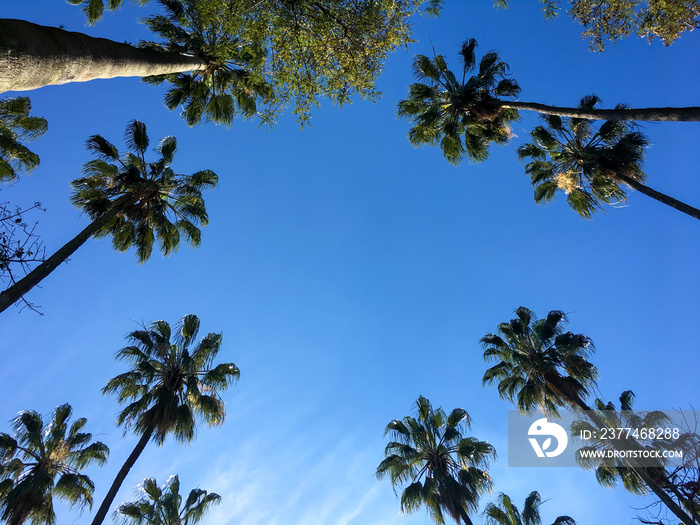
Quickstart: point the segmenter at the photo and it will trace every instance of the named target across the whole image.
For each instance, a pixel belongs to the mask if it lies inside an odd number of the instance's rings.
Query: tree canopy
[[[571,0],[566,2],[568,14],[585,28],[581,35],[589,40],[591,50],[603,51],[608,44],[630,36],[638,36],[651,42],[658,38],[665,45],[671,45],[686,32],[692,31],[700,26],[700,3],[696,0],[610,0],[603,2],[596,0]],[[542,0],[544,16],[549,19],[557,18],[562,6],[561,0]],[[508,7],[508,0],[494,0],[494,4],[499,7]]]

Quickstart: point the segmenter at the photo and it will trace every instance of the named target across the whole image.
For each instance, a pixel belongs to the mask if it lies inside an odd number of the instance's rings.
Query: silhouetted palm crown
[[[194,438],[197,417],[210,425],[221,425],[225,416],[225,407],[219,393],[238,379],[240,372],[234,363],[213,364],[220,349],[222,338],[221,334],[210,333],[194,344],[201,324],[195,315],[187,315],[182,320],[174,334],[166,321],[155,321],[146,329],[134,331],[127,337],[133,344],[118,351],[117,358],[131,363],[132,367],[129,371],[111,379],[102,392],[108,394],[116,394],[120,403],[130,402],[118,415],[118,424],[130,424],[136,433],[142,435],[152,430],[155,441],[161,444],[169,433],[179,441],[188,442]]]
[[[65,404],[56,408],[50,423],[45,426],[40,415],[33,411],[22,412],[13,420],[14,436],[0,432],[0,518],[9,525],[16,525],[29,521],[36,524],[54,524],[53,497],[64,500],[74,506],[92,506],[93,482],[79,471],[93,463],[104,464],[110,451],[102,442],[92,442],[92,434],[81,432],[87,421],[81,418],[68,425],[72,411],[70,405]]]
[[[460,52],[463,66],[461,83],[448,67],[443,56],[439,54],[432,59],[420,54],[415,58],[413,66],[415,77],[424,82],[412,84],[409,89],[409,97],[398,104],[398,115],[409,119],[413,125],[408,134],[410,142],[417,146],[426,144],[440,146],[446,159],[456,165],[467,156],[474,161],[484,161],[488,156],[488,148],[491,143],[504,144],[510,140],[509,123],[519,118],[517,110],[499,107],[498,102],[499,97],[515,97],[520,91],[517,82],[507,76],[508,67],[495,52],[486,53],[477,65],[474,51],[477,44],[473,38],[463,44]],[[467,80],[466,74],[474,69],[477,73]]]
[[[585,408],[583,400],[594,386],[597,375],[596,369],[586,358],[594,349],[592,341],[584,335],[563,331],[567,319],[562,311],[550,311],[546,318],[537,320],[529,309],[521,307],[516,310],[516,318],[499,325],[497,334],[487,334],[481,341],[484,348],[484,360],[497,362],[487,370],[483,379],[484,384],[496,383],[501,397],[514,403],[521,412],[529,413],[539,408],[553,414],[557,413],[556,407]]]
[[[530,133],[533,141],[520,147],[517,152],[521,159],[533,159],[526,166],[526,173],[531,177],[535,192],[535,201],[539,203],[552,200],[559,190],[566,192],[568,205],[582,217],[589,218],[602,204],[626,200],[626,192],[621,186],[627,178],[642,182],[646,177],[641,168],[648,140],[627,121],[607,121],[598,126],[589,120],[574,118],[564,118],[549,115],[542,118],[547,125],[537,127]],[[600,100],[595,96],[587,96],[580,101],[579,108],[592,109]],[[619,104],[616,108],[625,108]]]
[[[490,503],[485,509],[484,513],[487,525],[540,525],[542,521],[539,508],[543,503],[539,494],[537,491],[532,491],[525,500],[522,511],[517,508],[513,503],[510,497],[503,493],[499,494],[497,503]],[[576,525],[575,520],[568,516],[558,516],[551,525]]]
[[[197,246],[201,243],[201,233],[197,225],[209,223],[201,190],[216,186],[218,178],[211,170],[205,170],[189,175],[176,174],[170,167],[178,144],[174,137],[165,137],[155,149],[161,157],[154,162],[147,162],[144,156],[150,144],[145,125],[135,120],[127,126],[125,141],[130,151],[122,156],[115,146],[99,135],[92,136],[87,142],[88,149],[93,151],[99,158],[85,164],[83,177],[73,181],[72,204],[84,210],[94,221],[116,207],[120,212],[98,231],[96,236],[101,237],[111,235],[114,248],[119,251],[125,251],[132,246],[136,247],[137,255],[140,262],[146,261],[151,255],[154,243],[159,242],[161,252],[165,255],[177,250],[182,234],[190,245]]]
[[[491,489],[492,481],[484,469],[497,454],[490,444],[471,437],[464,437],[463,432],[469,428],[471,420],[467,412],[458,407],[447,416],[442,408],[434,409],[426,398],[420,396],[416,403],[417,417],[408,416],[400,420],[394,420],[386,426],[385,434],[391,434],[393,440],[385,447],[385,458],[376,470],[379,479],[388,476],[394,488],[403,487],[401,502],[402,511],[412,513],[424,505],[436,523],[443,525],[445,514],[458,522],[471,523],[467,513],[476,510],[480,496]]]
[[[669,419],[665,412],[658,411],[642,412],[633,410],[634,392],[625,390],[620,397],[620,410],[618,411],[612,402],[606,403],[597,398],[594,403],[596,418],[604,427],[611,428],[648,429],[669,428]],[[662,451],[666,449],[680,449],[687,440],[698,436],[685,434],[676,439],[665,439],[663,436],[645,439],[635,438],[633,433],[630,438],[625,434],[621,440],[600,439],[600,427],[587,420],[577,420],[571,426],[573,436],[580,435],[583,430],[589,431],[592,438],[585,440],[586,445],[580,449],[589,451],[606,449],[613,450],[621,445],[626,449],[634,448]],[[630,467],[630,462],[614,456],[603,458],[587,455],[577,454],[577,461],[583,468],[595,470],[597,480],[602,486],[615,487],[620,481],[628,491],[637,494],[646,494],[649,490],[636,469]],[[664,467],[665,459],[660,455],[657,465],[652,465],[651,460],[647,459],[644,464],[651,475]]]
[[[178,476],[173,476],[160,488],[154,478],[149,478],[143,481],[139,488],[142,497],[136,502],[124,503],[117,508],[115,515],[123,524],[140,525],[193,525],[201,520],[207,511],[214,505],[218,505],[221,499],[219,495],[200,489],[192,489],[183,505],[183,498],[179,492],[180,484]]]
[[[48,127],[47,121],[40,117],[30,116],[31,106],[30,98],[25,97],[19,97],[0,101],[0,182],[5,182],[17,179],[20,171],[30,171],[39,165],[39,157],[22,144],[22,140],[34,140],[47,131]]]

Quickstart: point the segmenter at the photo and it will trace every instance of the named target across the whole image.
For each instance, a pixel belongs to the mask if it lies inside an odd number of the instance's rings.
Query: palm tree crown
[[[31,106],[30,98],[25,97],[19,97],[0,101],[0,183],[17,179],[19,171],[30,171],[39,165],[39,157],[20,142],[22,140],[33,140],[44,134],[48,128],[47,121],[40,117],[30,116]]]
[[[391,433],[393,440],[385,447],[385,458],[377,469],[378,479],[388,476],[394,488],[403,487],[401,506],[403,512],[414,512],[424,505],[435,523],[444,524],[446,515],[458,522],[472,525],[468,513],[476,510],[480,496],[491,489],[492,481],[485,470],[490,460],[495,458],[496,452],[490,444],[472,437],[464,437],[463,432],[470,428],[471,419],[464,409],[456,408],[448,416],[441,408],[433,409],[429,400],[421,396],[416,402],[417,417],[408,416],[400,420],[394,420],[387,425],[385,434]]]
[[[685,438],[671,440],[660,437],[644,439],[626,437],[618,440],[600,439],[600,428],[654,429],[668,427],[669,417],[662,411],[643,412],[633,411],[634,392],[625,390],[620,397],[620,410],[618,411],[612,402],[605,403],[600,399],[595,399],[594,406],[595,412],[587,413],[590,420],[592,415],[595,421],[577,420],[572,425],[572,434],[579,437],[584,430],[589,431],[592,438],[586,441],[587,445],[581,448],[577,454],[577,461],[584,469],[595,469],[596,477],[601,486],[614,487],[621,481],[623,485],[629,492],[637,494],[648,494],[648,489],[638,472],[639,468],[629,468],[636,462],[615,457],[605,458],[598,458],[591,455],[582,455],[581,451],[612,449],[622,446],[626,449],[636,448],[647,450],[678,447]],[[659,456],[657,465],[649,465],[652,460],[646,459],[644,465],[649,473],[660,473],[665,464],[663,458]]]
[[[272,124],[283,107],[293,104],[293,111],[302,123],[309,119],[311,111],[323,96],[342,106],[354,95],[375,99],[379,94],[374,85],[388,53],[410,41],[410,26],[404,22],[425,4],[424,0],[358,2],[354,0],[296,0],[292,2],[280,2],[276,0],[240,0],[236,2],[218,2],[195,0],[160,0],[165,14],[148,17],[145,22],[161,42],[144,42],[142,47],[198,57],[207,67],[191,73],[157,75],[143,80],[154,83],[168,81],[171,85],[164,100],[169,109],[182,108],[182,115],[189,125],[210,121],[230,125],[235,117],[260,117],[263,123]],[[441,0],[429,0],[426,12],[435,13],[440,9]]]
[[[62,499],[77,507],[92,506],[93,482],[85,475],[81,474],[80,470],[93,463],[101,465],[106,462],[109,450],[102,442],[92,442],[92,434],[81,432],[87,421],[84,417],[68,425],[72,410],[69,404],[55,408],[50,424],[44,425],[41,415],[34,411],[21,412],[13,421],[14,436],[0,432],[0,518],[9,525],[18,525],[28,521],[32,523],[49,525],[55,523],[55,514],[53,508],[53,498]]]
[[[642,183],[646,177],[641,166],[648,141],[644,135],[633,129],[633,125],[624,121],[606,121],[596,129],[591,120],[575,118],[564,119],[554,115],[543,116],[546,126],[538,126],[530,133],[534,141],[518,148],[518,156],[522,159],[533,159],[526,165],[526,173],[530,176],[535,187],[535,201],[539,203],[552,200],[559,190],[566,192],[568,205],[582,217],[589,219],[602,203],[612,203],[626,199],[626,191],[621,187],[629,178]],[[579,109],[593,109],[600,99],[591,95],[581,99]]]
[[[117,353],[117,359],[131,363],[133,368],[109,381],[103,390],[103,394],[116,394],[120,403],[131,401],[120,413],[117,420],[119,425],[129,423],[137,434],[143,434],[153,427],[153,438],[161,444],[168,434],[173,434],[179,441],[188,442],[195,438],[195,417],[199,417],[210,425],[222,425],[225,415],[225,407],[218,390],[224,390],[239,378],[240,372],[234,363],[213,364],[220,349],[222,340],[222,334],[210,333],[195,344],[201,321],[193,314],[184,317],[173,335],[170,325],[164,321],[154,321],[148,329],[138,330],[129,334],[128,338],[133,344],[124,348]]]
[[[481,341],[484,348],[484,360],[497,362],[483,376],[484,384],[497,383],[500,396],[513,402],[521,412],[529,413],[538,408],[552,414],[557,414],[557,407],[567,407],[584,410],[588,408],[583,400],[594,386],[597,375],[596,369],[586,358],[595,349],[592,342],[586,335],[563,332],[567,319],[562,311],[550,311],[545,319],[537,319],[529,309],[521,307],[516,310],[516,318],[499,325],[497,334],[487,334]]]
[[[214,505],[218,505],[221,499],[219,495],[200,489],[193,489],[189,494],[183,505],[183,497],[179,494],[180,483],[177,475],[170,477],[163,486],[159,487],[155,479],[151,478],[144,480],[140,487],[141,498],[135,502],[124,503],[117,508],[115,515],[122,523],[132,525],[193,525],[201,520],[207,511]]]
[[[532,491],[525,500],[522,511],[517,508],[513,503],[510,497],[502,493],[499,495],[497,503],[490,503],[485,509],[484,513],[487,525],[541,525],[542,521],[540,514],[539,508],[543,503],[539,494],[537,491]],[[558,516],[551,525],[576,525],[576,521],[568,516]]]
[[[176,174],[170,167],[178,144],[175,137],[169,136],[162,139],[156,150],[161,157],[154,162],[147,162],[144,157],[150,143],[145,126],[142,122],[134,120],[126,127],[125,140],[130,151],[122,156],[115,146],[99,135],[92,136],[87,142],[87,148],[95,153],[99,158],[84,164],[84,176],[72,182],[73,190],[72,203],[87,213],[93,221],[118,207],[118,213],[95,233],[96,238],[111,235],[114,248],[119,251],[124,251],[135,245],[139,262],[145,262],[151,255],[154,242],[158,241],[161,251],[165,256],[178,249],[181,233],[192,246],[198,246],[201,242],[201,233],[197,225],[208,225],[208,218],[201,190],[215,187],[218,181],[217,175],[208,169],[189,175]]]
[[[416,57],[413,65],[414,73],[421,82],[412,84],[409,89],[409,97],[398,104],[398,115],[409,119],[412,124],[408,137],[413,145],[440,145],[446,160],[457,165],[467,156],[476,162],[487,159],[489,143],[506,144],[511,138],[509,123],[519,118],[518,110],[498,107],[498,97],[514,97],[521,91],[517,82],[508,76],[508,65],[500,60],[499,55],[493,51],[485,54],[477,65],[475,56],[476,40],[470,39],[463,43],[460,52],[463,66],[461,81],[448,68],[443,55],[436,55],[432,60],[423,54]],[[467,72],[476,70],[475,74],[467,79]]]

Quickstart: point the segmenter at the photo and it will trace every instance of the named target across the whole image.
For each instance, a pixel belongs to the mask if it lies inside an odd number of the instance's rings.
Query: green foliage
[[[84,176],[72,182],[73,190],[72,203],[88,214],[92,220],[96,220],[114,207],[119,207],[120,212],[96,233],[96,238],[111,235],[114,248],[119,251],[125,251],[135,245],[139,262],[144,262],[151,256],[154,243],[158,241],[162,254],[167,255],[177,250],[182,234],[189,244],[196,247],[201,243],[201,233],[197,225],[209,223],[201,190],[215,187],[218,181],[217,175],[207,169],[190,175],[177,174],[170,168],[177,145],[177,140],[173,136],[165,137],[155,149],[161,157],[154,162],[146,162],[145,155],[150,143],[144,123],[134,120],[127,126],[125,140],[130,152],[121,155],[115,146],[99,135],[88,138],[87,146],[98,158],[85,164],[83,168]]]
[[[582,408],[583,400],[595,386],[597,370],[586,358],[595,350],[592,341],[584,335],[563,331],[568,318],[562,311],[550,311],[546,318],[537,320],[531,310],[520,306],[516,311],[516,318],[498,326],[497,334],[488,334],[481,340],[485,361],[496,361],[495,365],[486,371],[483,378],[483,384],[497,384],[500,397],[513,402],[519,411],[527,414],[539,409],[556,416],[558,407]]]
[[[484,513],[487,525],[540,525],[542,521],[540,514],[539,507],[544,503],[536,490],[529,494],[524,503],[522,511],[519,510],[512,502],[511,498],[505,494],[499,494],[497,503],[490,503],[485,509]],[[559,516],[553,523],[553,525],[576,525],[576,521],[568,516]]]
[[[641,182],[646,178],[641,168],[645,148],[648,144],[646,137],[634,129],[633,125],[624,121],[606,121],[597,128],[588,120],[575,118],[565,119],[555,116],[545,116],[545,126],[539,126],[531,132],[532,142],[519,147],[518,152],[519,159],[531,159],[524,169],[533,182],[535,201],[539,203],[551,201],[560,190],[566,194],[568,205],[583,218],[590,218],[601,207],[601,203],[613,203],[626,200],[626,192],[621,186],[626,178]],[[587,96],[580,101],[579,108],[592,109],[600,100],[594,96]],[[617,109],[625,108],[618,104]]]
[[[237,366],[232,363],[214,365],[214,361],[221,348],[222,334],[210,333],[194,344],[201,324],[195,315],[186,315],[173,333],[169,324],[164,321],[155,321],[147,328],[130,333],[128,339],[132,344],[117,352],[117,359],[131,364],[130,370],[110,380],[101,392],[116,395],[120,404],[128,403],[117,418],[119,426],[125,424],[141,436],[154,427],[153,439],[160,445],[170,433],[180,442],[189,442],[195,437],[196,417],[211,425],[221,425],[225,416],[225,406],[218,392],[227,388],[238,379],[240,372]]]
[[[91,480],[79,471],[91,464],[104,464],[110,451],[102,442],[92,442],[92,435],[81,431],[88,420],[81,418],[69,425],[72,409],[66,404],[55,408],[50,424],[44,425],[42,418],[36,411],[26,411],[21,413],[12,421],[14,436],[0,432],[0,518],[9,525],[18,525],[25,522],[50,525],[56,522],[53,504],[53,497],[69,502],[72,507],[91,507],[94,486]]]
[[[11,99],[0,100],[0,183],[16,180],[21,170],[30,171],[39,165],[39,157],[20,142],[22,140],[33,140],[44,134],[48,128],[47,121],[40,117],[30,116],[31,106],[30,98],[25,97],[19,97]]]
[[[412,84],[409,88],[409,97],[398,104],[398,115],[407,119],[413,124],[408,133],[409,140],[414,146],[439,145],[447,161],[457,165],[467,156],[474,161],[485,161],[488,157],[490,143],[505,144],[509,142],[511,135],[509,124],[519,118],[517,110],[499,107],[500,97],[516,97],[520,90],[516,81],[508,76],[508,67],[495,52],[486,53],[478,64],[475,57],[476,40],[472,39],[465,41],[460,51],[462,62],[461,80],[449,69],[443,56],[438,54],[432,58],[418,54],[413,63],[414,74],[422,82]],[[474,70],[475,74],[467,79],[467,73]]]
[[[439,11],[442,0],[376,0],[368,3],[349,0],[297,0],[286,2],[271,0],[160,0],[166,14],[146,18],[145,23],[162,41],[141,43],[143,47],[193,55],[203,60],[208,66],[205,71],[145,78],[146,82],[159,83],[167,80],[170,84],[165,101],[170,110],[181,106],[183,118],[191,125],[211,121],[228,125],[236,118],[258,116],[263,123],[272,124],[280,110],[290,104],[301,123],[308,121],[312,109],[325,97],[339,105],[348,103],[353,95],[373,99],[380,95],[374,86],[388,53],[411,42],[408,18],[426,4],[426,12],[433,15]]]
[[[221,499],[219,495],[200,489],[193,489],[189,494],[183,505],[183,499],[179,492],[180,485],[178,476],[173,476],[160,488],[154,478],[145,479],[139,488],[141,497],[138,501],[120,504],[115,513],[115,518],[125,525],[193,525],[199,522],[213,505],[218,505]]]
[[[634,35],[645,38],[650,42],[657,38],[669,46],[685,32],[694,30],[700,26],[700,3],[696,0],[610,0],[603,2],[596,0],[572,0],[566,3],[570,6],[568,12],[572,18],[584,26],[583,37],[589,39],[591,50],[603,51],[607,43]],[[543,5],[543,13],[547,19],[556,18],[560,9],[561,0],[540,0]],[[509,0],[495,0],[493,4],[497,7],[507,7]]]
[[[441,408],[433,409],[429,400],[421,396],[416,402],[416,417],[407,416],[401,420],[394,420],[387,425],[385,434],[392,434],[392,441],[385,447],[385,459],[378,465],[376,476],[381,479],[388,476],[395,489],[402,487],[401,504],[402,511],[411,513],[425,506],[434,522],[442,525],[446,514],[458,523],[471,511],[477,511],[480,496],[491,489],[492,483],[485,469],[497,453],[490,444],[471,437],[464,437],[463,433],[470,428],[471,420],[465,409],[456,408],[448,416]]]

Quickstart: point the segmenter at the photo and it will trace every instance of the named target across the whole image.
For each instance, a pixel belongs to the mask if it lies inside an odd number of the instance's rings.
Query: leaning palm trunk
[[[460,507],[459,509],[459,513],[461,518],[464,523],[464,525],[473,525],[473,523],[464,508]]]
[[[92,522],[92,525],[101,525],[105,518],[124,480],[149,441],[155,430],[155,425],[151,425],[145,431],[139,440],[136,446],[123,465],[98,510]]]
[[[579,118],[591,120],[615,120],[638,121],[700,121],[700,107],[674,107],[597,109],[561,107],[529,102],[504,101],[496,100],[493,104],[499,108],[505,108],[534,111],[539,113],[574,118]]]
[[[657,480],[652,477],[646,467],[634,467],[630,466],[657,498],[679,519],[681,524],[686,525],[698,524],[699,522],[695,520],[675,501],[661,488]],[[585,412],[597,428],[602,429],[608,426],[580,397],[575,396],[572,403],[574,407]],[[625,447],[634,446],[634,442],[627,440],[621,442],[618,440],[613,440],[614,446],[624,449]],[[663,481],[668,479],[667,473],[664,468],[661,476]]]
[[[43,26],[20,20],[0,19],[0,93],[7,91],[26,91],[50,85],[120,77],[140,77],[206,69],[206,65],[201,59],[191,56],[140,49],[129,45],[56,28]]]
[[[658,201],[686,214],[699,220],[700,220],[700,210],[674,198],[666,195],[640,183],[634,179],[621,174],[616,174],[616,178],[627,184],[634,189]]]
[[[0,313],[19,300],[29,291],[46,277],[77,250],[81,246],[119,213],[139,199],[137,195],[126,195],[115,201],[113,206],[101,216],[92,222],[76,236],[28,274],[6,290],[0,293]]]

